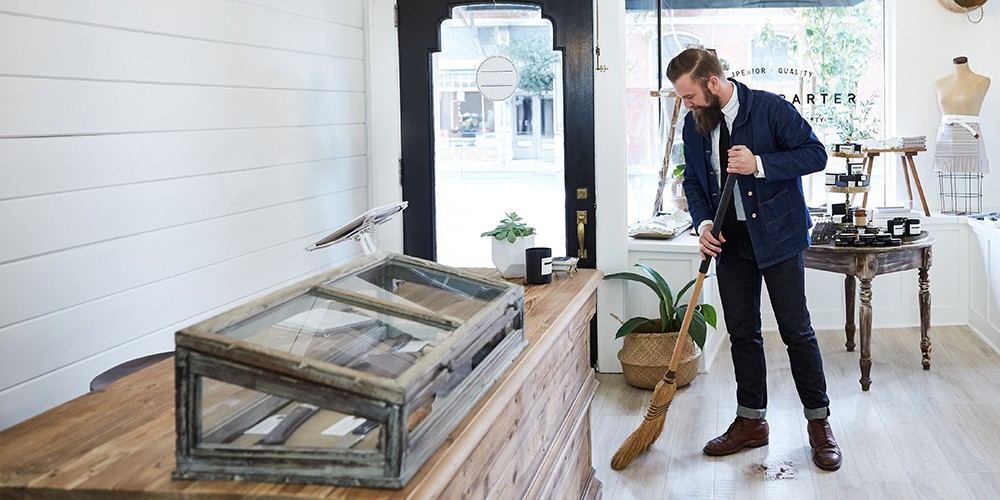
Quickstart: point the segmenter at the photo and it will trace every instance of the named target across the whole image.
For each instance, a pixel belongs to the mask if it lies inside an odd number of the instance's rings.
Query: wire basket
[[[970,173],[938,172],[941,209],[941,213],[962,215],[982,212],[982,173]]]

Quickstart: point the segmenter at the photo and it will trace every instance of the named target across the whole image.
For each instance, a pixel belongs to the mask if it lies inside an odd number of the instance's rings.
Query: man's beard
[[[697,131],[704,135],[709,135],[717,127],[724,116],[721,107],[721,103],[718,96],[710,92],[706,85],[703,88],[709,105],[693,108],[691,111],[694,115]]]

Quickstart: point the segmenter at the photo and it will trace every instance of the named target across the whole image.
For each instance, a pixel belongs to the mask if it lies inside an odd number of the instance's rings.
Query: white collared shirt
[[[729,83],[734,86],[732,96],[722,109],[726,123],[731,135],[734,121],[738,114],[740,105],[738,96],[738,92],[733,83]],[[711,162],[713,170],[716,175],[716,179],[720,182],[720,190],[721,188],[721,174],[719,144],[719,140],[722,127],[718,126],[712,131],[711,138],[712,149]],[[734,203],[738,220],[746,220],[745,212],[742,203],[742,199],[738,186],[733,193],[733,203]]]

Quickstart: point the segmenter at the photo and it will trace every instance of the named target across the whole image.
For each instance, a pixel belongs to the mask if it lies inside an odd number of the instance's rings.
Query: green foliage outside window
[[[555,78],[554,64],[559,61],[559,54],[552,50],[550,37],[539,34],[515,38],[510,41],[509,54],[511,60],[518,71],[519,81],[518,88],[535,96],[541,96],[552,91]]]
[[[874,39],[870,25],[873,19],[880,19],[878,11],[880,4],[873,0],[868,0],[851,7],[801,8],[794,10],[796,16],[800,19],[803,29],[789,38],[777,37],[773,27],[767,22],[756,37],[759,43],[767,43],[773,40],[788,44],[789,54],[803,66],[815,72],[811,79],[814,94],[857,94],[860,80],[871,70],[871,62],[876,43],[881,43],[880,39]],[[818,104],[806,114],[811,115],[814,127],[834,136],[838,142],[856,141],[878,136],[880,132],[880,119],[872,113],[876,95],[857,96],[854,104]]]

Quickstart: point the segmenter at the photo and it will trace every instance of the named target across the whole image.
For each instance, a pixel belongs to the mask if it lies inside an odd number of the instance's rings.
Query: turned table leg
[[[845,346],[848,351],[854,351],[855,347],[855,334],[856,330],[855,323],[856,295],[856,278],[852,275],[845,276],[845,304],[846,318],[845,323],[846,341]]]
[[[930,297],[928,271],[927,267],[920,267],[918,271],[920,320],[921,336],[922,366],[925,370],[929,370],[931,363],[930,357],[931,353],[931,342],[929,336],[930,312]]]
[[[860,381],[863,391],[868,391],[871,384],[870,371],[872,362],[871,359],[871,340],[872,310],[871,301],[872,295],[871,278],[861,278],[860,291],[861,300],[860,303],[860,341],[861,347],[860,362],[861,376]]]

